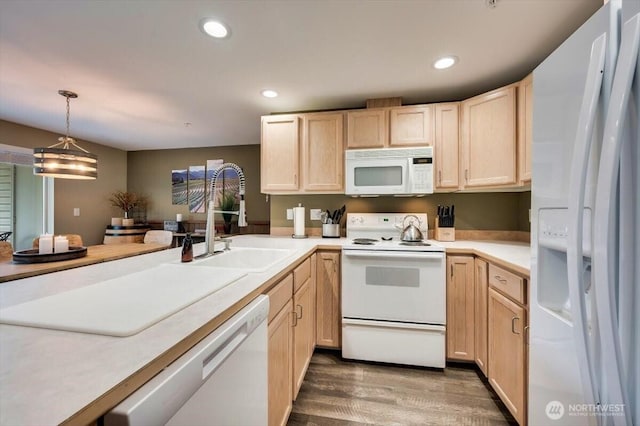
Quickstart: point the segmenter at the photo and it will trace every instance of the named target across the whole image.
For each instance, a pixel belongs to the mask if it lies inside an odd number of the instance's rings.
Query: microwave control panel
[[[417,157],[411,159],[410,169],[412,176],[411,181],[411,193],[433,193],[433,170],[432,157]]]

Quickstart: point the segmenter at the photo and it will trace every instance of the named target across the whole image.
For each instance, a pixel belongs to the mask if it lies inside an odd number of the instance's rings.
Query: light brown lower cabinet
[[[487,346],[488,346],[488,288],[488,265],[486,261],[476,258],[474,263],[475,267],[475,298],[474,302],[475,306],[475,362],[486,377],[488,374],[487,364],[488,354]]]
[[[526,309],[521,305],[516,303],[490,286],[488,293],[488,374],[489,382],[519,424],[523,425],[526,421],[525,411],[526,393],[525,385],[526,381],[526,365],[525,326],[527,322]]]
[[[293,297],[293,309],[294,313],[293,322],[293,401],[297,396],[302,383],[315,347],[314,328],[315,330],[314,315],[315,301],[313,295],[313,279],[311,275],[311,259],[307,259],[301,266],[294,271],[294,281],[302,281],[299,287],[294,283],[294,288],[297,288]],[[300,279],[297,275],[298,270],[302,270],[304,274]]]
[[[281,426],[286,424],[292,408],[292,403],[295,399],[302,383],[315,347],[315,280],[316,274],[315,255],[312,255],[303,262],[271,289],[268,293],[270,304],[268,327],[268,426]]]
[[[340,284],[340,252],[336,251],[318,251],[316,254],[317,258],[316,291],[317,291],[316,306],[317,323],[316,336],[316,345],[329,348],[340,348],[341,344],[341,312],[340,305],[341,301],[340,294],[341,289]]]
[[[293,302],[291,298],[268,325],[268,426],[278,426],[286,424],[287,420],[292,408],[292,359],[293,337],[292,321]]]
[[[475,361],[474,341],[475,337],[474,328],[474,281],[474,256],[447,256],[447,323],[446,327],[447,343],[447,358],[452,360],[469,361]]]

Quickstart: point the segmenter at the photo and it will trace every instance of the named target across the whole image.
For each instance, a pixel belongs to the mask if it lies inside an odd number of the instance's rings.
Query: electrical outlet
[[[80,208],[74,208],[73,211],[73,216],[77,216],[76,217],[80,216]]]
[[[310,209],[310,220],[321,220],[321,209]]]
[[[286,216],[287,220],[293,220],[294,216],[293,215],[293,209],[287,209],[286,212]]]

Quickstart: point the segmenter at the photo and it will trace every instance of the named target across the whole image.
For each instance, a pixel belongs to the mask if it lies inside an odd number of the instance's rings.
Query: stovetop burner
[[[358,245],[374,245],[379,240],[368,238],[356,238],[354,239],[353,239],[352,243]]]

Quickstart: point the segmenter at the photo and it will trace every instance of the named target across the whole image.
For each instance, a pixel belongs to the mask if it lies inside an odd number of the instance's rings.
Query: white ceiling
[[[252,144],[260,143],[259,116],[273,112],[363,107],[367,98],[402,96],[404,104],[462,99],[517,80],[525,76],[600,6],[603,0],[497,0],[497,8],[488,8],[485,0],[306,0],[270,1],[113,0],[109,1],[1,0],[0,5],[0,119],[64,134],[65,99],[56,93],[60,88],[75,91],[80,96],[71,102],[71,136],[126,150],[138,150]],[[197,26],[203,17],[218,17],[231,28],[231,37],[222,41],[207,37]],[[432,62],[444,53],[458,55],[460,62],[447,72],[433,69]],[[281,94],[277,99],[262,98],[260,90],[271,87]]]

